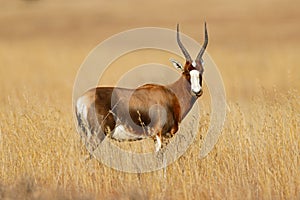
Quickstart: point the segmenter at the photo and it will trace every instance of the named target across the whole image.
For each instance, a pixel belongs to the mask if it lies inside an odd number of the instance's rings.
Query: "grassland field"
[[[300,199],[300,25],[300,2],[295,0],[235,1],[140,1],[134,0],[116,1],[44,0],[10,1],[0,0],[0,174],[0,199]],[[206,89],[199,101],[202,109],[197,138],[182,157],[167,167],[166,174],[161,170],[149,173],[133,174],[121,172],[110,168],[94,159],[86,159],[88,154],[76,131],[72,113],[72,90],[77,71],[87,55],[97,44],[114,34],[133,28],[150,26],[174,29],[177,23],[181,23],[181,31],[202,43],[204,19],[208,22],[209,34],[209,45],[207,50],[219,68],[226,89],[227,111],[226,120],[218,142],[208,156],[203,159],[197,158],[209,124],[211,111],[209,94]],[[143,51],[121,57],[111,67],[116,70],[111,76],[107,84],[114,84],[118,79],[118,69],[120,65],[128,67],[145,62],[157,62],[170,66],[168,54],[163,54],[159,51]],[[146,144],[146,148],[153,148],[150,141],[138,142],[132,146]]]

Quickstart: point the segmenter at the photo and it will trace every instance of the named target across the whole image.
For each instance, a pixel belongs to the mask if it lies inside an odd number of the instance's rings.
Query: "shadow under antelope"
[[[173,83],[168,85],[150,84],[146,84],[134,89],[130,89],[117,87],[96,87],[84,93],[76,102],[76,114],[81,136],[90,150],[93,150],[107,137],[120,141],[134,141],[149,138],[154,139],[156,152],[163,148],[175,134],[178,130],[180,122],[184,119],[196,101],[203,93],[202,87],[203,63],[203,55],[208,44],[208,37],[207,28],[205,22],[205,37],[204,42],[195,60],[193,60],[180,40],[179,31],[179,26],[177,23],[177,42],[186,60],[184,66],[174,59],[170,59],[174,66],[182,71],[181,76]]]

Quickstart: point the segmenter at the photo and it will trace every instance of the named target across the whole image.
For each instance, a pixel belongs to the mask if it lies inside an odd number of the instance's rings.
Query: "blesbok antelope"
[[[78,98],[76,105],[76,114],[81,135],[85,141],[87,146],[94,150],[106,136],[119,141],[132,141],[150,138],[154,139],[156,152],[160,150],[163,146],[168,144],[169,139],[178,131],[179,124],[188,113],[197,99],[203,92],[202,88],[203,62],[202,57],[208,44],[208,34],[205,22],[205,37],[203,45],[194,62],[188,52],[180,40],[179,31],[179,26],[177,23],[177,42],[186,60],[184,66],[173,59],[170,59],[174,66],[182,70],[182,73],[178,80],[173,83],[168,85],[148,84],[143,85],[135,89],[131,89],[116,87],[99,87],[91,89]]]

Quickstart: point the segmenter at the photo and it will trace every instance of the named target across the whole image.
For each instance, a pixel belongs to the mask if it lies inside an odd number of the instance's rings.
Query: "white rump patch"
[[[87,137],[88,141],[91,138],[92,134],[90,128],[89,130],[88,121],[88,116],[89,102],[89,98],[87,96],[83,96],[79,98],[76,103],[76,114],[79,119],[78,120],[79,126],[80,126],[84,127],[84,131],[83,129],[79,129],[84,132],[84,133]]]
[[[112,137],[113,138],[117,140],[123,141],[130,140],[136,140],[146,138],[146,136],[142,135],[138,135],[130,132],[126,130],[124,126],[123,125],[119,125],[116,127],[115,128],[113,132]]]
[[[86,120],[87,120],[87,116],[88,112],[87,103],[88,103],[87,101],[87,97],[83,96],[79,98],[76,103],[77,113],[78,113]]]
[[[194,93],[199,93],[201,91],[201,87],[199,82],[199,78],[200,72],[197,70],[192,70],[190,71],[191,81],[191,88]]]

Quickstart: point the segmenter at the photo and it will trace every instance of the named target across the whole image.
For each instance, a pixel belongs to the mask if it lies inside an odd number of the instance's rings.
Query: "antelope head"
[[[177,42],[182,52],[185,57],[186,61],[184,66],[179,62],[173,59],[169,59],[177,69],[178,68],[182,70],[182,76],[189,82],[191,87],[191,91],[195,96],[199,97],[203,94],[202,87],[202,75],[204,71],[203,65],[204,65],[203,59],[202,57],[204,53],[208,43],[208,35],[206,26],[206,22],[205,25],[205,38],[202,47],[195,60],[192,60],[192,59],[188,52],[180,40],[179,33],[179,26],[177,23]]]

